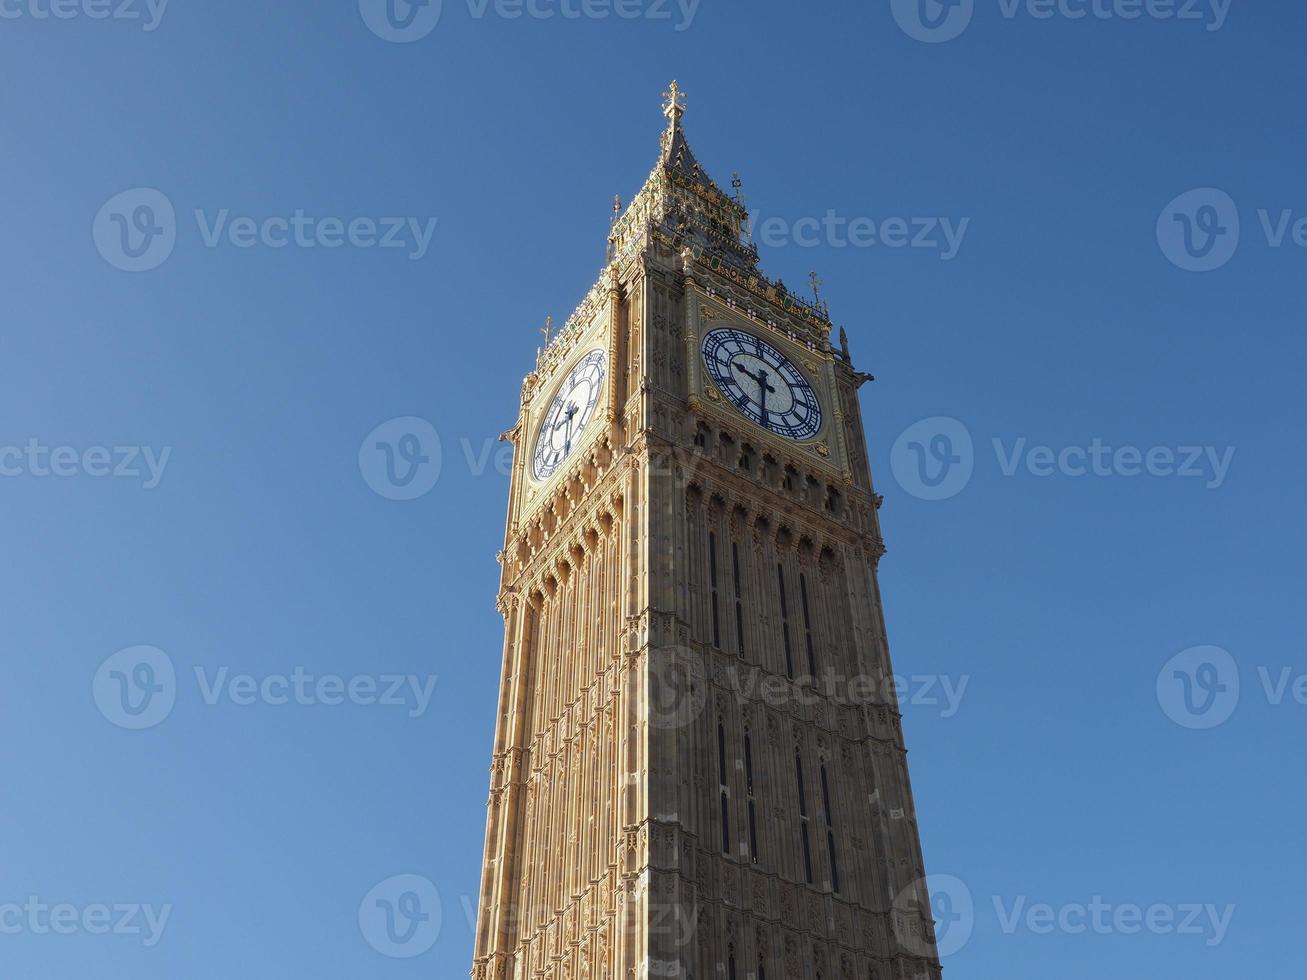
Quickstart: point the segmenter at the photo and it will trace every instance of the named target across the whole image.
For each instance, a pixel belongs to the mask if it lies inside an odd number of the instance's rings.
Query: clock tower
[[[877,577],[883,547],[857,392],[869,376],[855,371],[842,330],[836,347],[825,305],[800,299],[760,270],[741,197],[721,190],[701,167],[682,131],[683,95],[673,82],[658,162],[641,190],[612,226],[608,264],[573,316],[547,339],[522,387],[520,413],[507,437],[515,445],[499,602],[506,626],[473,973],[475,980],[935,980],[940,974]]]

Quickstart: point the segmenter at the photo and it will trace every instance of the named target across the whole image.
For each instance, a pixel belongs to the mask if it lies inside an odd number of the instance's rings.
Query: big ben
[[[517,424],[505,435],[515,446],[499,599],[505,637],[473,972],[474,980],[710,980],[905,980],[941,976],[876,573],[884,548],[857,392],[869,376],[855,369],[842,330],[836,344],[825,304],[800,298],[761,271],[740,194],[724,192],[701,167],[685,137],[683,93],[672,83],[657,165],[632,202],[615,214],[606,266],[574,315],[548,336],[523,384]]]

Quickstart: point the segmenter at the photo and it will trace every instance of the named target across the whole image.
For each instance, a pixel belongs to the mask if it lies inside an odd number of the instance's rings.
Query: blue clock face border
[[[592,419],[607,374],[607,357],[604,349],[596,349],[587,353],[575,366],[560,385],[540,425],[532,457],[532,474],[538,482],[547,480],[554,475],[580,442],[587,425]]]
[[[739,411],[756,424],[777,435],[795,441],[813,440],[821,431],[823,419],[821,403],[813,387],[794,363],[775,347],[755,334],[732,326],[710,330],[703,338],[701,349],[704,367],[725,397]]]

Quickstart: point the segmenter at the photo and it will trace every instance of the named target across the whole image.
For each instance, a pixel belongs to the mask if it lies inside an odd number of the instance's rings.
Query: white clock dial
[[[579,442],[583,432],[593,415],[606,377],[606,358],[604,350],[593,350],[580,360],[563,382],[550,405],[538,432],[532,462],[533,475],[537,481],[545,480],[554,474]]]
[[[752,333],[733,328],[721,328],[709,332],[702,342],[702,356],[706,368],[718,387],[737,409],[753,421],[780,436],[799,441],[816,438],[822,427],[822,408],[814,389],[800,370],[776,348]]]

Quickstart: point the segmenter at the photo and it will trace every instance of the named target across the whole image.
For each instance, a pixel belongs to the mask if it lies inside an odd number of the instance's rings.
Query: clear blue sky
[[[1280,978],[1300,973],[1304,705],[1266,695],[1258,673],[1304,672],[1302,452],[1285,447],[1304,430],[1302,295],[1307,248],[1270,244],[1257,213],[1307,215],[1301,106],[1307,14],[1299,4],[1235,2],[1223,22],[1034,15],[1008,0],[980,0],[960,37],[927,44],[899,27],[888,1],[831,5],[703,0],[690,19],[511,19],[446,0],[438,26],[407,44],[371,32],[355,3],[172,0],[154,30],[74,3],[70,19],[38,18],[47,1],[4,0],[0,22],[0,356],[0,493],[5,559],[0,565],[0,904],[71,904],[74,934],[42,933],[40,909],[0,914],[0,975],[21,979],[463,977],[469,965],[502,637],[494,602],[507,484],[494,462],[547,314],[563,320],[600,269],[612,195],[635,193],[657,154],[660,95],[674,76],[690,94],[686,126],[701,161],[724,186],[738,169],[751,207],[787,227],[803,217],[970,220],[957,253],[876,245],[763,246],[763,267],[797,287],[815,267],[860,367],[879,376],[862,394],[889,553],[881,574],[897,670],[968,682],[960,706],[907,705],[905,723],[928,869],[963,881],[975,902],[973,935],[945,964],[954,978]],[[212,684],[221,675],[438,675],[429,705],[234,703],[231,688],[209,705],[195,668]],[[225,208],[228,218],[437,218],[428,250],[204,242]],[[1006,459],[1038,445],[1060,453],[1102,445],[1236,450],[1223,479],[1108,474],[1036,476],[1043,454]],[[405,415],[429,420],[443,447],[438,481],[415,500],[387,500],[364,480],[358,449],[376,426]],[[1168,202],[1201,187],[1228,193],[1241,222],[1240,248],[1220,269],[1184,272],[1158,244]],[[429,950],[409,960],[382,957],[357,912],[375,885],[402,873],[431,881],[444,912]],[[1097,896],[1112,907],[1235,906],[1226,932],[1186,935],[1037,931],[1022,908],[1045,903],[1068,922]],[[956,419],[975,446],[972,479],[947,500],[926,500],[890,451],[909,425],[938,416]],[[175,249],[156,269],[130,274],[105,259],[119,226],[96,216],[117,193],[157,188],[177,213]],[[1204,731],[1178,724],[1170,658],[1208,644],[1226,650],[1243,686],[1232,715]],[[177,673],[172,713],[147,730],[124,730],[96,706],[119,677],[150,681],[114,653],[141,644],[159,648]],[[172,906],[161,934],[97,934],[100,904]],[[1188,214],[1200,235],[1231,234],[1229,206],[1219,197]],[[1228,698],[1231,667],[1182,661],[1206,691]],[[31,446],[76,449],[50,477]],[[163,469],[152,489],[144,448]],[[95,476],[106,464],[141,476]],[[134,465],[113,447],[143,447]]]

